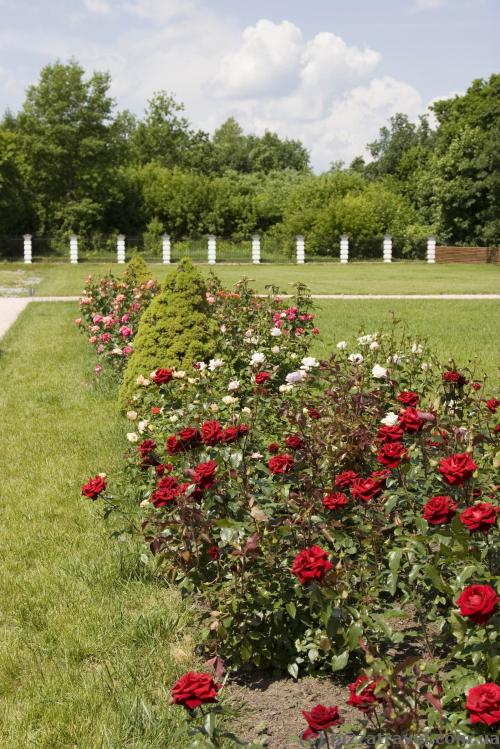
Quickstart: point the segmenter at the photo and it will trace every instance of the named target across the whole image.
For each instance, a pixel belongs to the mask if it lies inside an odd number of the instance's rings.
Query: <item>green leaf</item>
[[[332,657],[331,662],[331,667],[333,671],[337,671],[341,670],[345,668],[348,662],[349,658],[349,650],[344,651],[344,652],[337,656]]]
[[[287,612],[292,619],[295,619],[296,615],[296,607],[294,603],[292,602],[288,602],[285,607]]]
[[[389,569],[395,574],[399,569],[402,557],[403,551],[402,549],[397,549],[389,553]]]
[[[297,663],[290,663],[292,664],[288,664],[287,668],[288,674],[289,672],[292,677],[292,678],[297,679],[298,677],[299,669]]]

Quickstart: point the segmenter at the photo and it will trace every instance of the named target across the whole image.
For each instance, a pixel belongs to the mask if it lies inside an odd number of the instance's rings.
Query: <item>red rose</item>
[[[310,712],[302,711],[302,713],[309,726],[309,727],[303,734],[302,738],[305,740],[317,737],[319,732],[325,731],[333,726],[342,724],[344,721],[340,716],[337,706],[328,707],[318,704]]]
[[[156,371],[152,378],[155,383],[159,385],[167,383],[172,379],[173,375],[173,371],[169,369],[160,368],[156,370]]]
[[[215,460],[201,463],[196,466],[194,476],[194,482],[200,487],[204,489],[211,488],[215,482],[215,476],[218,466]]]
[[[159,407],[151,407],[151,412],[153,415],[157,415],[160,414],[161,410],[161,408]]]
[[[184,449],[184,447],[180,441],[178,441],[176,435],[170,435],[166,441],[166,450],[170,455],[174,455],[178,453]]]
[[[408,408],[399,414],[398,418],[398,422],[404,431],[410,433],[415,433],[420,431],[424,425],[424,421],[419,414],[414,408]]]
[[[267,381],[269,381],[271,376],[269,372],[265,371],[260,371],[262,372],[258,372],[255,376],[255,382],[258,384],[262,384],[266,382]]]
[[[371,472],[371,478],[380,484],[383,489],[384,486],[387,479],[391,476],[391,471],[386,468],[379,470]]]
[[[221,435],[221,441],[226,444],[232,443],[238,439],[239,435],[239,431],[238,427],[235,426],[224,429]]]
[[[308,410],[308,414],[311,419],[317,420],[321,418],[321,414],[320,413],[316,408],[312,407],[311,406]]]
[[[456,602],[460,609],[460,614],[477,624],[484,624],[495,612],[497,604],[500,599],[497,595],[495,590],[490,586],[474,584],[465,588]]]
[[[354,498],[366,502],[379,495],[382,490],[382,486],[380,482],[370,477],[365,479],[361,478],[355,479],[351,485],[351,493]]]
[[[423,510],[423,517],[429,524],[436,525],[444,524],[450,521],[456,513],[457,509],[457,505],[450,496],[442,495],[432,497],[425,503]]]
[[[464,385],[467,381],[464,375],[455,370],[448,370],[443,373],[442,377],[444,382],[446,382],[460,385]]]
[[[160,463],[155,466],[155,473],[159,476],[163,476],[166,470],[166,466],[165,465]]]
[[[220,550],[218,546],[214,545],[210,546],[207,550],[207,554],[211,557],[212,560],[217,561],[220,557]]]
[[[271,454],[275,454],[279,452],[280,446],[278,443],[270,443],[267,448],[268,452]]]
[[[294,434],[287,437],[285,441],[285,445],[289,448],[295,450],[303,448],[305,444],[299,436]]]
[[[452,455],[448,458],[441,459],[438,470],[442,475],[447,483],[451,485],[460,485],[469,479],[477,468],[476,464],[472,460],[469,453],[458,453]]]
[[[146,456],[158,446],[155,441],[151,439],[146,439],[139,444],[137,448],[143,458]]]
[[[500,400],[496,399],[497,398],[493,398],[488,400],[487,400],[485,404],[487,409],[492,413],[495,414],[497,410],[500,405]]]
[[[500,432],[500,424],[496,424],[494,428],[494,433],[496,434]]]
[[[193,484],[189,482],[184,482],[180,487],[180,493],[184,495],[187,499],[192,500],[196,502],[201,502],[203,495],[203,488],[199,486]],[[191,488],[189,495],[185,493]]]
[[[289,472],[292,470],[294,463],[293,457],[287,454],[280,454],[270,459],[268,463],[268,467],[271,473],[276,474],[284,474]]]
[[[213,420],[207,422],[203,422],[201,426],[201,430],[202,438],[203,442],[207,445],[213,446],[217,444],[221,440],[222,434],[222,429],[219,421]]]
[[[397,397],[397,401],[401,403],[406,406],[414,408],[419,402],[419,396],[416,392],[404,390]]]
[[[189,672],[182,676],[174,685],[171,692],[173,704],[178,704],[182,705],[189,710],[193,710],[203,704],[213,703],[217,702],[217,694],[221,686],[216,684],[209,674],[203,673]]]
[[[186,427],[178,432],[178,437],[181,442],[192,447],[199,445],[201,441],[201,436],[197,428],[190,427]]]
[[[96,475],[95,477],[90,479],[86,484],[82,485],[81,490],[81,494],[94,500],[106,489],[107,485],[106,481],[100,476]]]
[[[331,510],[335,510],[345,505],[349,502],[349,498],[344,493],[339,492],[335,493],[329,493],[325,495],[322,499],[322,504],[327,508]]]
[[[238,427],[238,429],[240,436],[243,436],[248,434],[249,432],[249,426],[246,424],[240,424]]]
[[[472,724],[483,724],[491,727],[500,723],[500,686],[494,683],[487,683],[485,684],[480,684],[470,689],[467,696],[466,707],[470,714],[470,720]]]
[[[390,468],[394,468],[398,466],[402,460],[408,459],[408,454],[403,443],[399,442],[388,442],[383,444],[377,456],[377,460],[383,465],[387,466]]]
[[[479,383],[476,382],[471,384],[471,387],[476,391],[480,390],[482,387],[483,386]]]
[[[160,508],[176,502],[178,497],[181,492],[181,489],[176,478],[169,475],[164,477],[158,482],[157,487],[151,496],[151,502],[155,507]]]
[[[460,521],[472,532],[476,531],[487,532],[496,524],[497,518],[500,511],[500,507],[496,507],[490,503],[479,503],[464,510],[460,515]]]
[[[361,711],[366,713],[374,709],[375,704],[380,701],[380,698],[375,695],[375,690],[380,679],[370,681],[369,677],[366,675],[360,675],[354,683],[348,684],[349,692],[350,690],[350,697],[346,704],[356,707]],[[359,688],[363,685],[366,685],[361,689]]]
[[[299,552],[295,558],[291,568],[291,572],[298,577],[299,581],[303,584],[313,580],[319,582],[321,582],[328,571],[332,569],[333,565],[329,562],[329,554],[318,546],[314,545],[310,548],[306,548]]]
[[[352,470],[348,470],[342,472],[335,477],[334,482],[336,487],[340,489],[346,488],[352,485],[353,482],[358,478],[358,474]]]
[[[403,436],[404,433],[401,427],[397,425],[389,425],[380,427],[377,434],[378,439],[383,442],[399,442]]]

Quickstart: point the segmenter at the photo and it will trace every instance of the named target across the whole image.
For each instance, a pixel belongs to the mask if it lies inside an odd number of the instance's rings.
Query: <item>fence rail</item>
[[[332,237],[331,242],[318,247],[312,239],[309,247],[307,237],[299,235],[292,241],[264,235],[254,234],[251,238],[206,236],[176,238],[166,234],[161,237],[116,235],[91,242],[74,234],[66,239],[26,235],[0,237],[0,258],[12,260],[22,260],[27,264],[37,260],[48,258],[52,261],[70,262],[74,264],[81,262],[112,262],[123,263],[135,253],[140,254],[147,262],[168,264],[178,262],[185,257],[199,263],[270,263],[339,262],[343,264],[359,260],[378,260],[388,263],[405,259],[425,260],[429,263],[442,262],[442,248],[436,246],[436,238],[431,236],[426,239],[400,236],[350,236]],[[496,248],[474,248],[475,254],[458,248],[447,248],[446,260],[454,263],[454,251],[458,262],[465,262],[462,258],[475,257],[469,262],[491,262],[499,256]]]

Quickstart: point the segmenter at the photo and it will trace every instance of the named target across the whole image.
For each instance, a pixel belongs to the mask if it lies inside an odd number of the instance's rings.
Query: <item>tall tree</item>
[[[123,147],[123,126],[114,117],[114,100],[109,96],[110,74],[96,72],[86,80],[84,70],[75,60],[65,64],[57,62],[42,69],[39,82],[28,88],[25,101],[16,121],[16,129],[23,154],[23,169],[26,182],[33,195],[41,232],[75,231],[85,233],[102,226],[108,206],[113,199],[113,175],[120,161]]]

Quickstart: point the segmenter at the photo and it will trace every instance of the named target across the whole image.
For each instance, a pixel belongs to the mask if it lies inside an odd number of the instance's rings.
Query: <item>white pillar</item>
[[[388,263],[392,262],[392,239],[390,235],[385,235],[383,242],[383,262]]]
[[[298,235],[296,238],[296,260],[297,264],[304,264],[305,260],[305,240],[303,235]]]
[[[349,251],[349,240],[347,235],[342,235],[340,241],[340,264],[344,264],[348,263]]]
[[[171,242],[170,235],[164,234],[162,238],[162,244],[163,264],[170,264],[171,260]]]
[[[125,235],[119,234],[117,237],[117,264],[125,264]]]
[[[427,263],[436,263],[436,237],[430,236],[427,241]]]
[[[32,234],[26,234],[23,236],[24,258],[24,264],[32,264]]]
[[[70,264],[78,264],[78,240],[76,235],[70,235]]]
[[[252,237],[252,261],[255,265],[260,263],[260,254],[261,250],[260,241],[260,235],[254,234]]]
[[[208,235],[208,264],[216,264],[216,235]]]

